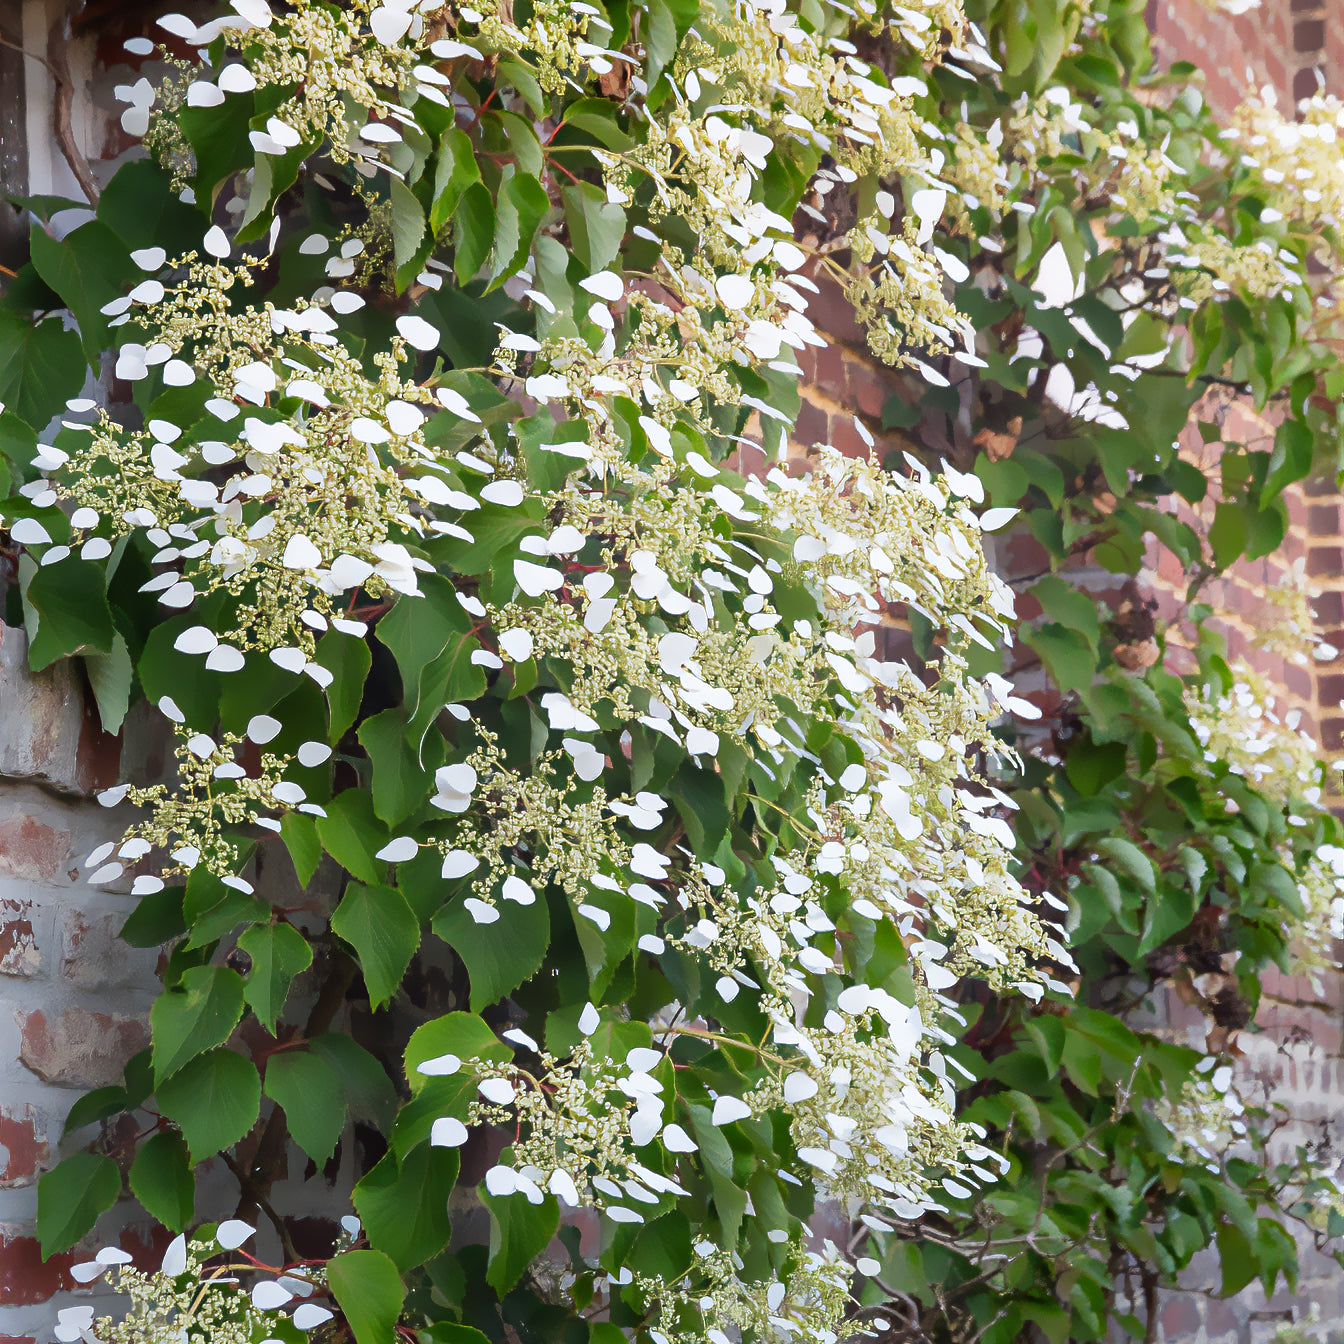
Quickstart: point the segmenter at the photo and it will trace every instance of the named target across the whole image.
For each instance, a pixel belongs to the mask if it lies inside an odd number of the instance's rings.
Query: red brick
[[[0,1106],[0,1187],[12,1187],[30,1184],[49,1165],[50,1149],[43,1132],[40,1115],[32,1105],[25,1104],[11,1107]]]
[[[848,361],[848,384],[851,398],[862,414],[880,422],[882,412],[889,395],[889,389],[877,370],[868,365],[855,361]]]
[[[0,1306],[16,1306],[45,1303],[57,1292],[66,1291],[75,1286],[68,1272],[76,1257],[73,1252],[58,1253],[44,1263],[38,1241],[34,1237],[22,1235],[19,1228],[0,1226]]]
[[[808,401],[804,401],[801,406],[793,437],[798,444],[808,447],[825,443],[828,438],[827,417],[825,413]]]
[[[1167,1339],[1172,1340],[1192,1335],[1198,1330],[1201,1323],[1201,1314],[1198,1306],[1189,1294],[1178,1293],[1172,1296],[1163,1309],[1161,1315],[1163,1331]]]
[[[40,969],[41,958],[35,937],[32,919],[32,902],[14,897],[0,898],[0,973],[30,977]]]
[[[70,833],[52,828],[25,814],[16,814],[0,820],[0,874],[32,881],[51,881],[58,878],[71,850]]]
[[[144,1021],[71,1007],[52,1022],[42,1010],[14,1014],[21,1031],[20,1061],[42,1080],[61,1086],[91,1088],[119,1082],[125,1062],[149,1043],[149,1029]]]

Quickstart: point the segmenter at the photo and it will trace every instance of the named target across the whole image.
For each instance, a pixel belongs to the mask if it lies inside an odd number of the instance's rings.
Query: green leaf
[[[243,991],[246,1003],[269,1033],[275,1034],[275,1026],[287,999],[293,979],[312,963],[313,953],[308,941],[291,924],[255,925],[242,932],[237,946],[251,958],[251,968],[247,975]]]
[[[1213,523],[1209,530],[1209,542],[1212,549],[1214,562],[1219,569],[1225,568],[1236,560],[1245,548],[1248,534],[1247,506],[1236,502],[1226,501],[1217,505]]]
[[[380,875],[378,862],[373,856],[388,842],[388,833],[374,815],[372,799],[367,790],[347,789],[339,794],[327,807],[327,815],[317,819],[316,828],[324,849],[354,877],[367,882],[377,882]]]
[[[85,667],[98,709],[103,731],[112,734],[119,732],[129,706],[133,679],[133,669],[127,644],[121,633],[115,633],[110,651],[106,653],[89,652],[84,655]]]
[[[377,1008],[393,996],[420,941],[420,925],[401,893],[393,888],[352,883],[331,918],[331,929],[357,951],[372,1008]]]
[[[144,1208],[163,1225],[174,1232],[182,1232],[193,1218],[195,1183],[187,1147],[180,1135],[172,1130],[163,1130],[151,1137],[140,1149],[129,1171],[128,1180],[131,1189]]]
[[[444,133],[439,143],[433,188],[434,197],[429,216],[430,229],[437,236],[447,220],[453,217],[462,196],[469,186],[480,181],[480,173],[470,139],[462,129],[455,127]]]
[[[170,256],[198,247],[202,232],[201,216],[197,211],[180,200],[171,175],[150,157],[123,163],[103,190],[97,206],[97,217],[114,232],[128,251],[157,244],[163,246]]]
[[[498,202],[494,238],[493,258],[490,267],[492,289],[520,270],[526,261],[537,231],[550,209],[550,200],[546,190],[536,178],[520,172],[506,182]]]
[[[426,800],[433,778],[420,763],[418,755],[419,740],[412,741],[405,716],[400,708],[391,708],[364,720],[358,731],[358,739],[367,752],[372,768],[371,792],[375,812],[388,826],[395,827]]]
[[[59,241],[40,228],[33,229],[31,237],[32,262],[39,275],[59,295],[78,323],[86,359],[95,365],[101,352],[109,343],[108,319],[99,310],[121,294],[123,287],[140,274],[123,243],[107,225],[96,219],[84,223]]]
[[[1155,890],[1156,872],[1151,859],[1133,842],[1121,836],[1106,836],[1096,842],[1097,850],[1114,861],[1115,865],[1150,894]]]
[[[1314,456],[1314,437],[1308,425],[1300,420],[1290,417],[1279,424],[1262,494],[1262,504],[1267,503],[1277,495],[1288,485],[1305,477],[1310,473]]]
[[[512,1051],[478,1015],[456,1011],[423,1024],[412,1035],[406,1047],[404,1059],[406,1078],[412,1093],[418,1093],[428,1081],[425,1075],[418,1073],[418,1066],[426,1061],[453,1054],[465,1063],[478,1058],[497,1063],[507,1063],[512,1057]]]
[[[261,1087],[256,1068],[248,1058],[221,1046],[192,1059],[156,1090],[161,1111],[180,1127],[195,1162],[199,1162],[231,1146],[244,1136],[256,1121],[260,1105]]]
[[[156,1085],[170,1077],[190,1059],[226,1041],[244,1010],[244,989],[242,978],[234,971],[224,967],[199,966],[186,970],[176,988],[160,993],[151,1010],[154,1070]]]
[[[131,946],[141,948],[158,947],[186,933],[186,925],[183,913],[184,888],[171,886],[139,898],[139,903],[120,930],[120,937]]]
[[[292,862],[300,887],[307,888],[322,858],[323,850],[315,820],[312,816],[294,811],[288,811],[281,819],[281,837]]]
[[[1029,590],[1030,596],[1036,599],[1048,619],[1083,636],[1092,646],[1096,646],[1100,633],[1099,615],[1096,600],[1056,575],[1047,575]]]
[[[376,1250],[355,1250],[335,1257],[327,1263],[328,1284],[345,1317],[356,1344],[395,1344],[395,1329],[405,1297],[405,1287],[393,1263],[387,1256]]]
[[[284,1109],[288,1131],[302,1149],[321,1167],[331,1156],[345,1124],[346,1106],[340,1079],[326,1058],[309,1051],[284,1050],[274,1052],[267,1058],[264,1092]]]
[[[444,907],[432,920],[433,931],[456,951],[466,967],[470,982],[470,1007],[477,1012],[500,1000],[534,975],[542,966],[550,941],[549,909],[542,895],[527,907],[505,899],[498,902],[500,918],[492,924],[478,924],[460,900]]]
[[[459,1156],[456,1150],[422,1143],[406,1154],[399,1163],[395,1152],[389,1151],[354,1188],[353,1201],[371,1245],[389,1256],[403,1273],[433,1258],[447,1245],[452,1229],[448,1203],[458,1174]]]
[[[110,653],[117,635],[108,603],[103,569],[92,563],[69,558],[55,564],[36,567],[23,597],[36,615],[38,623],[36,631],[30,630],[29,663],[32,671],[39,671],[61,658],[77,653],[97,652]]]
[[[197,169],[194,184],[198,207],[208,213],[224,180],[241,169],[254,166],[255,158],[249,137],[255,106],[253,93],[227,94],[223,105],[210,108],[185,107],[177,115],[177,121],[194,153]]]
[[[1215,1235],[1219,1262],[1222,1274],[1222,1296],[1230,1297],[1238,1293],[1257,1277],[1258,1269],[1257,1259],[1249,1239],[1241,1228],[1230,1222],[1220,1222],[1216,1228]]]
[[[424,211],[414,192],[396,176],[390,178],[390,194],[392,221],[393,259],[398,291],[404,290],[419,268],[418,260],[421,252],[421,243],[426,234],[426,220]]]
[[[490,193],[483,183],[478,181],[470,184],[461,195],[454,216],[454,271],[459,284],[464,286],[479,272],[490,252],[495,234],[495,205]]]
[[[127,1109],[128,1099],[126,1089],[119,1085],[108,1085],[84,1094],[78,1098],[67,1114],[61,1133],[66,1136],[84,1126],[121,1113]]]
[[[314,660],[333,674],[333,679],[325,691],[330,711],[328,741],[334,746],[355,722],[359,712],[371,663],[368,641],[333,630],[318,643]]]
[[[113,1206],[121,1192],[121,1178],[115,1163],[104,1155],[87,1152],[79,1152],[65,1159],[39,1178],[37,1194],[37,1229],[44,1259],[70,1247],[92,1229],[98,1217]]]
[[[328,1063],[341,1081],[342,1094],[353,1118],[369,1122],[384,1131],[390,1127],[396,1107],[396,1093],[390,1078],[378,1060],[348,1036],[334,1031],[316,1037],[309,1041],[309,1049]]]
[[[698,853],[713,853],[728,833],[729,813],[722,778],[711,770],[698,769],[687,760],[682,763],[671,783],[671,795],[691,841]]]
[[[1051,623],[1022,631],[1022,637],[1040,656],[1050,674],[1061,691],[1085,691],[1091,684],[1097,672],[1097,656],[1092,643],[1082,634],[1058,624]]]
[[[489,1284],[501,1298],[516,1284],[533,1260],[544,1250],[556,1233],[559,1223],[559,1205],[554,1196],[547,1195],[541,1203],[534,1205],[518,1195],[494,1197],[482,1188],[481,1199],[489,1211],[490,1233],[486,1278]]]
[[[66,330],[59,318],[48,318],[37,323],[7,307],[0,306],[0,402],[39,433],[82,388],[86,371],[79,335],[74,330]]]
[[[430,667],[449,645],[470,629],[470,619],[458,601],[455,585],[440,575],[425,575],[421,581],[423,597],[418,600],[398,602],[378,624],[377,638],[394,657],[403,682],[403,702],[408,720],[414,720],[425,702],[426,683],[431,680]],[[436,715],[441,705],[426,704]]]
[[[581,183],[565,188],[562,193],[567,225],[575,256],[590,273],[602,271],[614,261],[619,253],[626,229],[626,216],[622,207],[607,202],[604,193],[591,184]],[[574,122],[571,115],[567,124]]]

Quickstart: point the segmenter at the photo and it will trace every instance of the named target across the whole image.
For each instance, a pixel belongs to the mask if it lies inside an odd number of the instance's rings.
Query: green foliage
[[[1248,703],[1203,599],[1209,578],[1280,544],[1286,487],[1339,460],[1339,373],[1317,253],[1340,257],[1329,211],[1264,210],[1270,181],[1228,145],[1196,89],[1155,73],[1138,5],[971,0],[971,30],[942,2],[882,12],[870,33],[839,5],[530,5],[482,18],[303,2],[264,25],[211,33],[209,70],[235,72],[217,95],[165,97],[144,159],[116,173],[91,220],[56,240],[50,201],[34,201],[33,257],[0,301],[0,446],[18,484],[49,479],[6,503],[33,668],[79,655],[109,730],[141,695],[176,727],[174,780],[123,793],[145,813],[110,867],[160,852],[122,933],[133,946],[166,948],[149,1052],[72,1110],[69,1131],[131,1115],[124,1165],[132,1194],[173,1231],[194,1219],[197,1166],[223,1154],[267,1216],[287,1134],[320,1172],[341,1155],[360,1221],[314,1281],[355,1344],[553,1338],[580,1343],[842,1335],[862,1309],[919,1341],[1093,1341],[1150,1323],[1122,1311],[1214,1246],[1227,1292],[1294,1278],[1293,1220],[1318,1227],[1326,1188],[1308,1165],[1250,1163],[1189,1131],[1199,1107],[1255,1149],[1266,1118],[1228,1110],[1222,1052],[1254,1015],[1263,973],[1321,937],[1341,835],[1290,732],[1263,771],[1230,726]],[[806,476],[765,469],[799,415],[796,351],[821,341],[802,312],[814,283],[841,285],[876,354],[905,368],[882,422],[945,474],[821,452]],[[1002,678],[1009,603],[987,569],[974,508],[1038,551],[1019,634],[1048,679],[1042,722]],[[44,1254],[84,1237],[122,1189],[117,1163],[93,1150],[71,1154],[38,1185]],[[136,404],[37,444],[105,353]],[[1187,582],[1182,658],[1131,580],[1162,547]],[[1147,1030],[1144,1012],[1173,986],[1207,1013],[1205,1053]],[[1266,442],[1226,443],[1205,412],[1215,389],[1273,410]],[[807,1221],[831,1197],[864,1214],[849,1251],[815,1255]],[[886,609],[914,647],[888,662],[871,628]],[[183,1241],[181,1280],[228,1242]],[[228,1308],[260,1340],[272,1326],[240,1292]],[[1176,445],[1191,423],[1206,427],[1207,471]],[[576,1204],[600,1229],[591,1246],[573,1234]],[[321,39],[295,36],[295,14],[321,17]]]

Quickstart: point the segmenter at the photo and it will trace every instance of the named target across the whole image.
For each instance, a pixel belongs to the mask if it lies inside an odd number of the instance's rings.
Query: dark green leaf
[[[482,182],[476,181],[467,186],[460,198],[454,216],[454,271],[459,284],[464,285],[474,277],[481,268],[490,252],[495,234],[495,206],[489,191]]]
[[[455,127],[445,133],[439,143],[433,188],[434,196],[429,218],[430,229],[436,236],[448,220],[454,216],[459,201],[468,187],[480,180],[480,172],[469,137],[462,129]]]
[[[518,271],[527,260],[536,232],[550,210],[550,198],[538,179],[520,172],[507,180],[498,202],[492,259],[490,268],[492,289]]]
[[[59,318],[48,318],[37,323],[7,307],[0,306],[0,402],[40,433],[52,418],[62,410],[67,400],[77,395],[82,388],[86,371],[79,335],[74,330],[66,330]]]
[[[382,1129],[390,1127],[396,1104],[396,1092],[382,1064],[347,1035],[333,1032],[314,1037],[309,1043],[309,1051],[325,1060],[340,1078],[343,1096],[353,1118],[366,1121]]]
[[[420,941],[420,926],[404,897],[394,888],[352,883],[331,918],[331,929],[357,951],[372,1008],[377,1008],[393,996]]]
[[[508,1062],[512,1057],[512,1051],[478,1015],[462,1012],[452,1012],[421,1025],[412,1035],[405,1051],[405,1074],[413,1094],[425,1086],[426,1076],[418,1073],[418,1065],[451,1054],[466,1062],[479,1058],[498,1063]]]
[[[285,1050],[272,1053],[267,1060],[264,1087],[266,1093],[284,1109],[288,1130],[300,1147],[320,1166],[331,1157],[345,1123],[346,1107],[341,1080],[327,1059],[310,1051]]]
[[[257,1119],[261,1094],[260,1080],[251,1061],[234,1051],[221,1047],[193,1058],[156,1090],[161,1110],[182,1129],[194,1162],[199,1162],[232,1145],[245,1135]]]
[[[157,1085],[170,1077],[190,1059],[225,1042],[242,1014],[244,1005],[244,989],[241,977],[230,969],[212,966],[199,966],[185,971],[177,987],[160,994],[151,1010],[154,1071]]]
[[[458,1174],[459,1160],[457,1150],[422,1144],[410,1150],[399,1162],[396,1153],[389,1151],[355,1187],[353,1201],[371,1245],[389,1256],[403,1273],[435,1256],[447,1245],[452,1229],[448,1203]]]
[[[123,243],[107,225],[98,220],[90,220],[58,240],[40,228],[32,231],[32,263],[45,282],[59,295],[78,323],[87,360],[94,364],[109,341],[108,319],[99,310],[121,294],[123,287],[140,276]]]
[[[478,924],[460,899],[445,906],[432,920],[433,931],[459,954],[470,978],[470,1007],[477,1012],[500,1000],[536,973],[543,963],[550,940],[549,912],[545,897],[540,895],[530,906],[502,899],[497,904],[501,917],[492,924]]]
[[[117,635],[108,603],[103,569],[92,563],[68,558],[60,562],[35,569],[25,591],[25,600],[37,617],[37,630],[30,629],[29,662],[32,670],[39,671],[58,659],[75,653],[100,652],[106,654],[111,651]]]
[[[182,1232],[192,1219],[194,1210],[195,1181],[187,1148],[181,1136],[173,1130],[164,1130],[152,1136],[141,1148],[131,1167],[128,1178],[131,1189],[144,1208],[162,1224],[174,1232]]]
[[[129,707],[133,678],[133,668],[126,641],[120,633],[115,633],[110,651],[106,653],[86,652],[84,659],[87,676],[98,708],[101,725],[105,732],[115,734],[119,732]]]
[[[257,1018],[272,1035],[288,996],[293,979],[311,964],[313,957],[311,946],[303,936],[288,923],[251,926],[240,935],[237,946],[251,958],[251,966],[244,985],[244,999]]]
[[[112,1207],[121,1192],[121,1179],[115,1164],[107,1156],[86,1152],[79,1152],[65,1159],[39,1178],[37,1194],[37,1230],[44,1258],[70,1247],[92,1229],[99,1215]]]
[[[327,1263],[328,1284],[345,1317],[356,1344],[395,1344],[395,1329],[405,1297],[405,1288],[393,1262],[377,1250],[355,1250],[335,1257]]]
[[[520,1195],[496,1197],[482,1191],[481,1197],[489,1212],[490,1220],[489,1254],[486,1277],[489,1284],[501,1298],[516,1284],[531,1263],[545,1248],[554,1236],[559,1225],[559,1205],[554,1196],[547,1195],[540,1204],[533,1205]]]

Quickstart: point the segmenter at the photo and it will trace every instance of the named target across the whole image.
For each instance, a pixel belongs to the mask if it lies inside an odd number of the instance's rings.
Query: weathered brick
[[[49,1165],[50,1151],[40,1113],[30,1104],[11,1106],[0,1105],[0,1187],[12,1187],[30,1184]]]
[[[119,1082],[126,1061],[149,1043],[148,1025],[142,1020],[70,1007],[52,1021],[43,1010],[14,1013],[21,1032],[20,1061],[42,1080],[61,1086],[91,1088]]]
[[[67,912],[62,929],[63,954],[61,964],[61,977],[70,983],[85,989],[103,989],[143,981],[150,968],[144,955],[138,955],[119,939],[119,932],[126,920],[126,912],[105,912],[94,914],[76,910]]]
[[[0,819],[0,875],[32,881],[50,882],[58,879],[70,854],[71,840],[69,833],[46,824],[26,813],[18,813]]]
[[[61,660],[39,673],[29,671],[26,632],[0,623],[0,762],[0,776],[12,779],[29,779],[68,791],[81,791],[77,756],[84,710],[83,697],[72,661]]]
[[[805,446],[813,446],[826,442],[828,435],[828,422],[826,414],[812,403],[804,400],[801,406],[793,437],[798,444]]]
[[[76,1258],[71,1252],[57,1254],[44,1261],[37,1238],[26,1235],[20,1226],[0,1225],[0,1306],[18,1306],[47,1302],[56,1292],[69,1290],[75,1285],[68,1271]]]
[[[41,957],[34,930],[32,901],[13,897],[0,898],[0,974],[30,976],[40,971]]]
[[[1172,1296],[1163,1309],[1161,1315],[1162,1328],[1167,1340],[1175,1340],[1195,1333],[1201,1325],[1201,1313],[1199,1307],[1191,1295],[1184,1293],[1177,1293]]]

